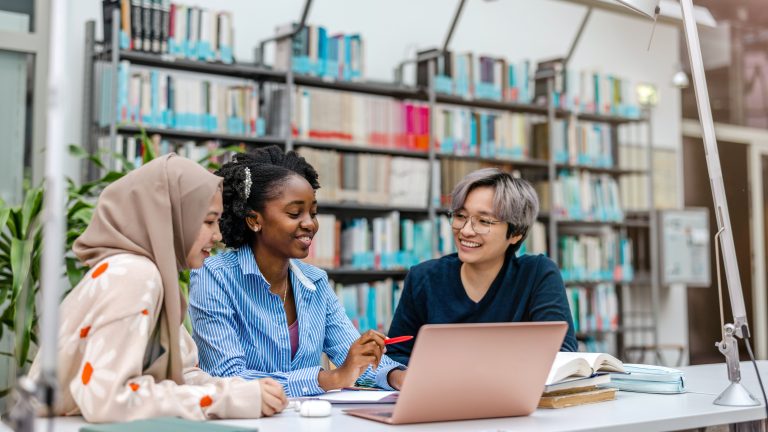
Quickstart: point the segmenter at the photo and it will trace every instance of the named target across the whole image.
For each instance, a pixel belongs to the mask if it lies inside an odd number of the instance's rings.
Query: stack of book
[[[609,354],[595,353],[565,352],[559,352],[554,361],[547,379],[544,391],[539,403],[539,408],[561,408],[591,403],[606,401],[615,399],[616,389],[604,387],[611,382],[612,376],[606,372],[613,372],[624,373],[624,368],[622,362]]]

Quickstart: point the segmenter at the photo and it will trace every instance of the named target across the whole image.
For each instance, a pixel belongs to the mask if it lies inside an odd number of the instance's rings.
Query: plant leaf
[[[151,139],[147,134],[145,129],[142,127],[140,137],[141,137],[142,155],[142,164],[145,164],[156,158],[156,155],[154,149],[154,144]]]
[[[24,319],[24,323],[17,323],[17,325],[21,324],[21,332],[17,331],[16,347],[17,363],[18,367],[22,368],[27,361],[32,338],[32,331],[36,313],[34,288],[31,283],[27,283],[25,290],[25,298],[23,315]]]
[[[27,280],[31,266],[31,253],[32,241],[13,238],[11,244],[11,269],[13,273],[13,290],[11,303],[15,303],[21,293],[24,284]]]
[[[86,150],[79,146],[72,144],[68,145],[69,154],[72,156],[81,159],[86,159],[90,161],[100,168],[106,169],[103,163],[98,156],[89,154]]]
[[[34,188],[29,190],[28,189],[22,208],[22,223],[19,237],[27,238],[31,227],[37,220],[42,208],[43,193],[41,188]]]

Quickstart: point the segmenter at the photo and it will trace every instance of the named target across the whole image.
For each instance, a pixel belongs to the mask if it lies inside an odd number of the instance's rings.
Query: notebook
[[[251,427],[221,425],[203,421],[194,421],[171,417],[162,417],[158,418],[119,423],[101,424],[93,424],[81,427],[79,432],[133,432],[137,431],[148,432],[239,432],[254,432],[259,429]]]
[[[537,322],[531,323],[443,324],[422,326],[417,336],[405,381],[394,406],[343,410],[348,414],[390,424],[400,424],[528,415],[536,409],[548,372],[567,330],[567,324],[563,322]]]
[[[640,364],[625,364],[624,367],[626,374],[611,374],[611,382],[605,386],[613,387],[625,391],[665,394],[676,394],[685,392],[684,373],[679,370],[660,366]]]
[[[342,390],[340,391],[333,391],[325,393],[316,397],[316,399],[324,400],[334,404],[357,404],[380,403],[395,403],[398,396],[398,391],[349,390]]]

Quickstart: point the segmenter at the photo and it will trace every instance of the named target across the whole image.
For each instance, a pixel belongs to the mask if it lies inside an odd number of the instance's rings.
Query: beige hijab
[[[197,163],[172,154],[158,158],[131,172],[105,189],[100,196],[91,222],[83,234],[75,241],[73,251],[86,265],[91,266],[112,255],[130,253],[146,257],[153,261],[158,268],[162,279],[164,296],[157,334],[163,353],[151,365],[147,372],[157,380],[170,379],[179,384],[183,384],[182,365],[179,337],[179,331],[187,306],[181,295],[178,280],[178,272],[187,268],[186,257],[196,239],[212,198],[222,183],[222,179],[209,172]]]

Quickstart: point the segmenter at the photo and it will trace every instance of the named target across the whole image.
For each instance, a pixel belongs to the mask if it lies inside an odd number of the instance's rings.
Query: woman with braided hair
[[[200,367],[215,376],[238,376],[247,379],[270,377],[282,384],[290,397],[303,397],[352,385],[361,376],[386,389],[399,389],[405,374],[402,366],[384,355],[385,335],[372,330],[360,335],[348,318],[330,285],[325,271],[299,261],[308,255],[312,239],[318,229],[316,191],[320,187],[316,170],[294,151],[284,153],[279,147],[274,146],[256,150],[249,154],[239,154],[216,173],[224,178],[224,208],[221,224],[223,242],[232,250],[207,259],[200,270],[191,273],[190,308],[195,340],[200,349]],[[339,368],[327,372],[320,367],[322,352]]]

